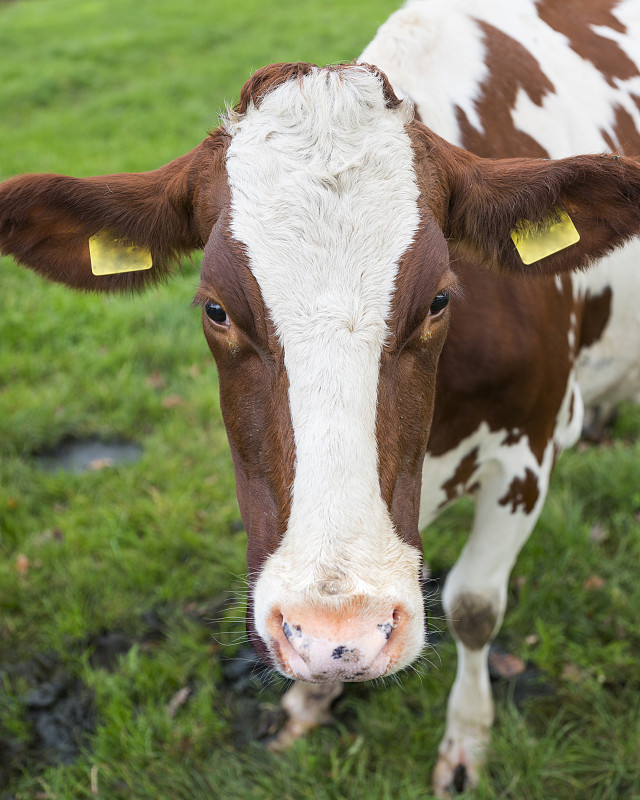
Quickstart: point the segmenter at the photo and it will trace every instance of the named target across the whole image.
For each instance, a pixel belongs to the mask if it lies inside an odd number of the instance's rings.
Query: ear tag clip
[[[152,265],[152,259],[150,251],[146,248],[136,245],[132,240],[122,237],[118,238],[105,229],[89,239],[89,247],[92,273],[97,276],[119,273],[123,273],[150,269]]]
[[[523,263],[527,265],[534,263],[566,248],[580,240],[580,236],[573,222],[566,211],[559,209],[554,209],[538,223],[532,223],[528,220],[521,220],[511,232],[511,237]]]

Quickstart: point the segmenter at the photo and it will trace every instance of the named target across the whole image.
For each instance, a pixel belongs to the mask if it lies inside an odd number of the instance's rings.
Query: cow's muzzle
[[[390,605],[386,608],[376,603],[376,610],[367,612],[350,606],[333,612],[301,608],[283,610],[274,608],[267,619],[268,648],[279,670],[289,677],[311,682],[364,681],[380,677],[396,670],[405,652],[409,614],[403,607]]]

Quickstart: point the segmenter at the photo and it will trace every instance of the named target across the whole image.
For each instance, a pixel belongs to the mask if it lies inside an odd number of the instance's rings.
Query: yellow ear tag
[[[566,211],[555,209],[538,223],[532,223],[527,220],[521,220],[511,232],[511,237],[518,252],[524,264],[529,265],[562,250],[579,241],[580,236],[574,224]]]
[[[104,230],[89,239],[89,246],[92,271],[94,275],[104,275],[137,271],[149,269],[152,267],[152,259],[150,251],[146,248],[138,246],[128,238],[118,238],[108,231]]]

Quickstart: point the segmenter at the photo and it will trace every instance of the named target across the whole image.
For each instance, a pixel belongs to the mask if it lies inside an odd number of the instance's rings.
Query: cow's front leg
[[[295,681],[282,698],[281,704],[287,715],[287,722],[267,746],[273,751],[278,752],[286,749],[313,728],[321,724],[325,724],[331,720],[330,708],[332,703],[343,691],[343,683],[334,683],[316,684],[299,681]]]
[[[460,556],[448,577],[443,592],[443,603],[449,626],[457,643],[458,659],[457,675],[449,697],[446,728],[434,773],[434,792],[438,798],[447,797],[477,784],[479,770],[484,761],[494,714],[487,660],[490,642],[499,630],[506,608],[508,578],[517,556],[533,529],[543,505],[552,464],[552,454],[550,450],[540,466],[532,454],[524,471],[521,462],[517,472],[510,471],[508,464],[489,464],[480,479],[473,530]]]

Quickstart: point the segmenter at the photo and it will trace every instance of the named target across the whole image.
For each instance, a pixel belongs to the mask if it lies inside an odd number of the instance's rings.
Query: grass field
[[[283,756],[272,756],[256,738],[276,722],[279,685],[263,685],[259,670],[242,669],[242,600],[245,544],[218,402],[216,373],[191,302],[197,283],[198,257],[169,285],[132,299],[83,296],[47,283],[3,258],[0,264],[0,800],[103,798],[341,800],[426,798],[455,663],[454,648],[446,635],[426,668],[402,677],[401,685],[349,687],[336,707],[336,723],[315,732]],[[395,5],[394,0],[196,2],[192,0],[22,0],[0,3],[0,178],[35,171],[83,175],[154,168],[189,150],[214,126],[225,101],[233,101],[251,71],[267,62],[304,59],[323,63],[355,57]],[[607,446],[581,448],[562,456],[542,519],[514,572],[501,646],[540,669],[546,689],[519,703],[519,687],[504,682],[497,685],[497,719],[487,772],[475,797],[519,800],[640,798],[640,479],[640,411],[624,407]],[[44,471],[34,456],[70,436],[133,440],[143,447],[140,461],[76,474]],[[472,508],[463,501],[425,533],[425,555],[435,572],[451,566],[467,531]],[[37,746],[67,737],[71,718],[74,731],[65,757]],[[48,691],[61,699],[43,729]]]

